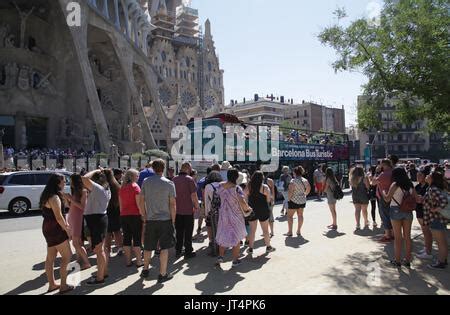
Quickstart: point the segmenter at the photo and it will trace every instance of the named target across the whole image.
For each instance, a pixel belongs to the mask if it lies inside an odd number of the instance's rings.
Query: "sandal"
[[[67,289],[60,291],[59,292],[60,295],[65,294],[69,292],[74,290],[74,286],[67,286]]]
[[[103,280],[97,280],[96,278],[92,278],[85,283],[88,285],[100,285],[105,283],[105,282],[104,278]]]
[[[90,275],[94,278],[97,278],[97,273],[93,273]],[[105,274],[103,278],[106,279],[110,276],[107,274],[106,276]]]
[[[293,235],[292,233],[286,233],[285,236],[290,237],[294,236]]]
[[[394,260],[391,260],[390,262],[390,266],[391,265],[394,267],[399,268],[403,265],[401,263]]]
[[[52,289],[49,289],[48,288],[47,293],[50,293],[60,289],[60,285],[57,285],[56,287]]]
[[[383,243],[387,243],[391,241],[391,238],[389,237],[383,236],[382,238],[378,240],[378,242]]]

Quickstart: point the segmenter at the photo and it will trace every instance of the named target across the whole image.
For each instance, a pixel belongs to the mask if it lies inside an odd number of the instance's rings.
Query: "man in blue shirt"
[[[138,182],[137,182],[139,186],[140,187],[142,188],[143,183],[146,178],[147,180],[147,178],[155,175],[155,174],[152,168],[152,162],[149,162],[146,167],[145,169],[140,172]]]

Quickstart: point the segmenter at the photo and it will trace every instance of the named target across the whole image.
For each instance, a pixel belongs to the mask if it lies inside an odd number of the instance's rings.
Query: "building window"
[[[164,51],[162,51],[161,56],[163,62],[166,62],[167,58],[166,52]]]
[[[307,110],[304,110],[304,117],[308,117],[308,113]]]

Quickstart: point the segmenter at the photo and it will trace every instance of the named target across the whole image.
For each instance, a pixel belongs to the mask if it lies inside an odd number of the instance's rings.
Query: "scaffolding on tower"
[[[204,72],[204,61],[205,55],[204,57],[205,52],[203,38],[203,31],[201,25],[199,29],[198,41],[199,45],[198,54],[198,88],[200,108],[205,111],[204,101],[205,97],[204,96],[204,79],[205,81]]]

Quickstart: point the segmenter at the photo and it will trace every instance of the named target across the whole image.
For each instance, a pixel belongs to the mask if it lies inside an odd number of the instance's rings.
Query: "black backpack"
[[[335,182],[335,186],[334,190],[331,191],[333,191],[333,195],[336,200],[340,200],[343,199],[344,195],[344,194],[339,184],[340,183]]]
[[[211,210],[214,214],[214,215],[218,216],[219,211],[221,204],[221,200],[217,190],[215,186],[214,188],[214,185],[211,184],[211,185],[213,189],[213,195],[211,200],[210,198],[211,206]]]

